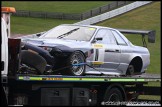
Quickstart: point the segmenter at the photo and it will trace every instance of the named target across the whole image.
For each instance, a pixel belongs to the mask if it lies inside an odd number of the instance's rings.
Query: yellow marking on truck
[[[104,81],[104,79],[100,78],[63,78],[64,81]]]
[[[101,65],[105,63],[103,62],[97,61],[93,61],[92,64],[95,65]]]
[[[19,80],[23,80],[23,77],[19,77]]]
[[[145,79],[136,79],[136,81],[145,81]]]
[[[82,78],[82,81],[104,81],[104,79],[100,78]]]
[[[119,82],[131,82],[136,80],[134,79],[110,79],[110,81],[114,82],[118,81]]]
[[[43,80],[64,80],[61,78],[43,78]]]
[[[63,80],[68,81],[79,81],[81,79],[79,78],[63,78]]]
[[[42,80],[42,77],[30,77],[30,80]]]
[[[64,77],[66,78],[54,77],[36,77],[24,76],[20,76],[19,75],[18,80],[22,80],[31,81],[29,80],[34,81],[79,81],[77,82],[82,81],[88,81],[86,82],[90,81],[88,82],[93,81],[91,82],[95,81],[99,81],[102,82],[100,81],[105,82],[139,82],[152,81],[156,81],[153,79],[143,79],[133,78],[135,79],[127,78],[79,78],[81,77],[77,78],[70,78]],[[155,80],[157,81],[161,81],[160,78],[159,80]]]

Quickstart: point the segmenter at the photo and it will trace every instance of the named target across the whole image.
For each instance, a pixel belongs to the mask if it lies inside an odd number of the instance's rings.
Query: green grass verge
[[[156,42],[154,43],[148,43],[148,48],[150,52],[151,58],[151,63],[148,68],[148,73],[155,73],[160,74],[161,70],[160,68],[161,64],[160,60],[161,54],[160,55],[161,47],[160,49],[161,37],[160,26],[161,20],[160,16],[161,16],[160,6],[160,2],[155,2],[150,4],[149,4],[143,7],[141,7],[137,9],[122,15],[116,17],[111,19],[109,19],[100,23],[96,24],[97,25],[110,27],[115,28],[131,29],[148,30],[156,30]],[[142,45],[142,41],[141,36],[126,35],[127,38],[134,44],[138,45]]]
[[[159,95],[160,96],[152,95],[141,95],[137,98],[141,99],[145,100],[143,99],[152,100],[161,100],[161,96]],[[152,86],[161,87],[161,82],[148,82],[148,84],[143,85],[145,86]],[[160,94],[160,93],[159,92],[159,94]]]
[[[79,20],[69,20],[53,19],[49,19],[37,18],[21,17],[11,16],[11,34],[32,34],[44,31],[46,31],[58,25],[63,24],[71,24],[76,22]]]
[[[110,1],[2,1],[2,6],[12,6],[16,8],[16,10],[24,10],[37,11],[50,12],[54,12],[71,13],[81,13],[92,9],[95,8],[105,5],[110,3]]]

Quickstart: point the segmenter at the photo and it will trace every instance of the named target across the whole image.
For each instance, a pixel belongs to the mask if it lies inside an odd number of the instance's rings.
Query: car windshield
[[[74,40],[85,41],[89,41],[93,35],[96,30],[96,28],[92,27],[80,26],[72,25],[68,26],[70,25],[66,26],[68,25],[61,25],[59,26],[58,26],[52,29],[45,33],[41,36],[38,38],[54,38],[63,39],[61,38],[65,39]]]

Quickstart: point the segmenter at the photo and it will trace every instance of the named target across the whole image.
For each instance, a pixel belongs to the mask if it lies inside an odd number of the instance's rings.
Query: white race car
[[[117,75],[127,75],[140,74],[144,72],[150,63],[150,54],[147,48],[133,45],[119,30],[111,28],[99,26],[85,25],[62,24],[48,31],[43,34],[38,38],[26,38],[22,40],[26,44],[24,49],[29,49],[29,47],[33,45],[45,50],[48,51],[49,56],[54,58],[46,58],[48,65],[52,65],[52,69],[53,73],[58,72],[78,76],[86,74],[94,74]],[[40,51],[37,53],[41,53]]]

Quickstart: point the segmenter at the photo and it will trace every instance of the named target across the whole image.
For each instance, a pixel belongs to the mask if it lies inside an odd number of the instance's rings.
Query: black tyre
[[[67,70],[68,71],[64,71],[69,73],[68,74],[75,76],[79,76],[84,75],[86,66],[87,65],[83,64],[83,63],[85,63],[85,58],[83,54],[84,53],[82,53],[78,51],[77,51],[73,53],[69,58],[67,63],[69,67]],[[79,66],[74,66],[72,65],[77,65],[78,64],[78,65]],[[82,64],[82,65],[79,65],[80,64],[82,63]]]
[[[26,50],[22,50],[21,53],[21,62],[22,64],[26,64],[26,65],[35,69],[40,73],[38,74],[43,74],[43,73],[45,70],[47,63],[45,59],[41,56],[37,54]]]
[[[117,88],[113,88],[109,90],[106,94],[104,100],[106,102],[110,101],[115,102],[121,101],[119,102],[123,101],[123,97],[121,91]]]
[[[133,75],[135,71],[134,68],[135,67],[131,64],[130,64],[127,69],[126,75]]]

